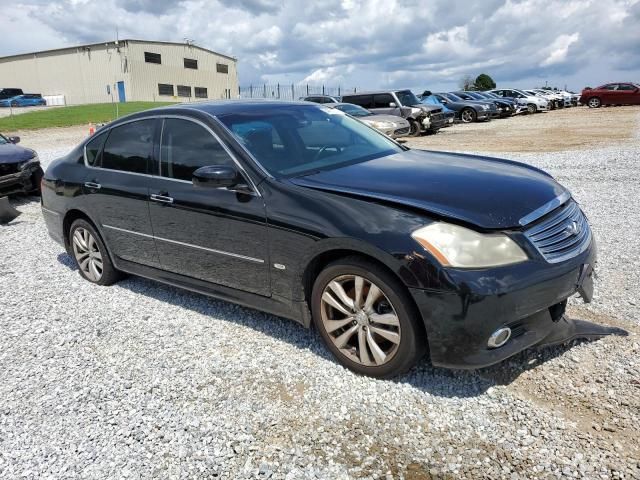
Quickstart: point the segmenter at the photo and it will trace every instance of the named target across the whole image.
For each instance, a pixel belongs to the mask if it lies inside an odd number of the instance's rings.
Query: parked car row
[[[563,91],[539,89],[522,90],[501,88],[488,91],[462,91],[434,93],[426,89],[421,95],[416,95],[410,90],[381,90],[352,93],[339,97],[327,95],[310,95],[300,100],[317,103],[333,108],[337,108],[361,119],[371,126],[394,138],[436,133],[442,128],[449,126],[455,122],[468,123],[490,120],[494,118],[504,118],[523,113],[535,113],[578,105],[578,95]],[[390,120],[391,117],[404,119],[406,123]],[[381,115],[385,116],[385,120],[373,118]]]
[[[37,94],[31,93],[25,94],[22,89],[16,88],[2,88],[0,91],[0,107],[16,107],[39,106],[47,105],[41,94]]]

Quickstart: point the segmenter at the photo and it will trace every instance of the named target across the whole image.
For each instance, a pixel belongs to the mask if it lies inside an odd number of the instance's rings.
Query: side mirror
[[[389,105],[390,108],[396,108],[397,106],[398,105],[394,102],[390,102]]]
[[[192,181],[194,186],[204,188],[223,188],[236,186],[240,183],[243,183],[243,179],[235,166],[218,165],[200,167],[200,168],[193,172]]]
[[[20,137],[18,136],[12,136],[8,138],[9,141],[14,144],[20,143]]]

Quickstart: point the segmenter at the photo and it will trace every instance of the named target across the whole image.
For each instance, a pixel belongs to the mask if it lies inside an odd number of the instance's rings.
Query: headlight
[[[423,248],[429,252],[444,266],[459,268],[481,268],[508,265],[525,261],[529,258],[516,243],[504,234],[497,233],[493,234],[482,234],[467,228],[452,224],[440,222],[436,222],[414,231],[411,235]]]
[[[370,122],[370,125],[377,129],[388,129],[393,128],[393,124],[389,122],[382,122],[372,121],[374,122]]]
[[[488,110],[489,108],[489,106],[487,105],[480,105],[481,109],[484,110]]]
[[[30,166],[34,164],[39,163],[39,158],[36,153],[32,158],[21,164],[18,167],[19,170],[23,170]]]

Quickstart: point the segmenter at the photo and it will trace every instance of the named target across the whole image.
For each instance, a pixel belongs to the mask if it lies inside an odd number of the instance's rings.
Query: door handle
[[[101,187],[102,186],[98,183],[94,182],[86,182],[85,181],[84,186],[90,189],[100,189]]]
[[[150,200],[162,203],[167,203],[169,204],[173,203],[173,198],[168,196],[163,195],[151,194],[150,196]]]

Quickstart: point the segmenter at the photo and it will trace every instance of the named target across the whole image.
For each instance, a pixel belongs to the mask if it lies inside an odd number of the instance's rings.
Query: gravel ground
[[[547,169],[574,192],[590,219],[599,244],[600,260],[595,301],[586,307],[572,300],[569,315],[628,328],[630,336],[529,351],[497,366],[470,372],[435,369],[425,360],[412,372],[391,382],[359,377],[337,365],[323,349],[319,336],[289,321],[132,276],[108,289],[82,281],[65,252],[47,236],[37,199],[19,199],[14,202],[23,215],[0,230],[0,431],[0,478],[124,478],[327,479],[402,478],[411,480],[469,478],[640,478],[639,424],[640,420],[640,319],[639,182],[637,177],[640,142],[639,138],[598,150],[534,154],[503,154]],[[70,148],[39,149],[45,164]]]

